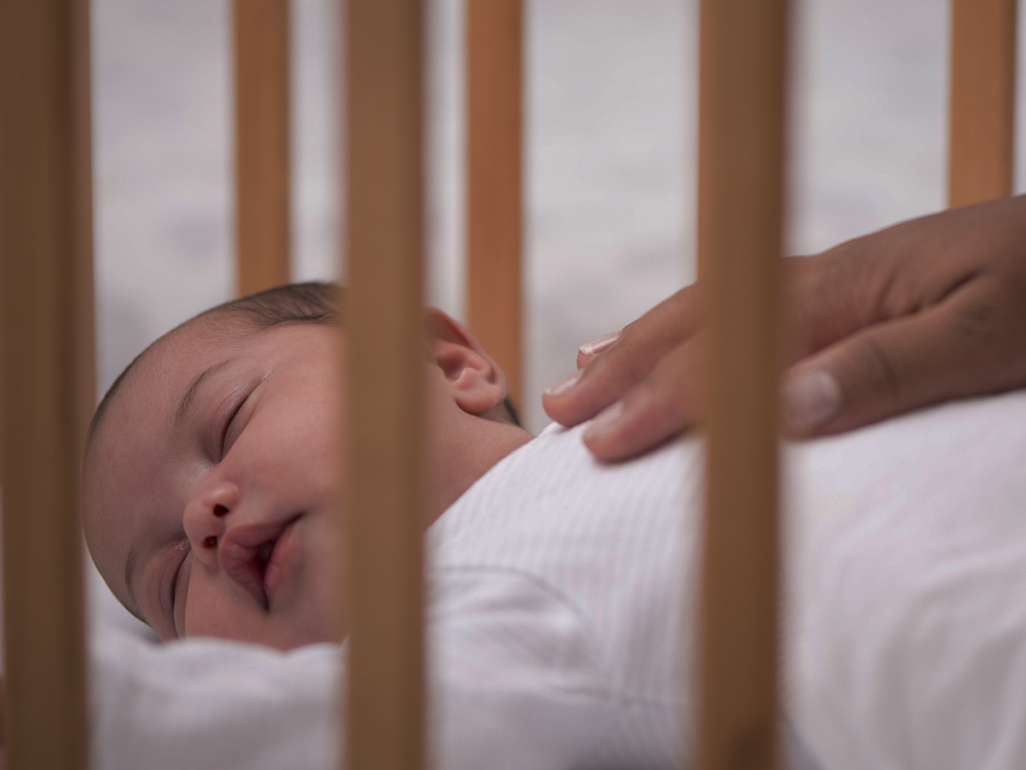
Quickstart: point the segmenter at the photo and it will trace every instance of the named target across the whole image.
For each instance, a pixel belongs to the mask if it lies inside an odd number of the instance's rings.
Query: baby
[[[114,383],[97,410],[89,435],[85,461],[83,518],[87,542],[101,575],[125,607],[152,627],[163,640],[200,634],[256,642],[284,649],[340,638],[336,610],[342,583],[337,572],[340,541],[334,504],[339,490],[337,452],[344,414],[339,412],[343,383],[337,361],[346,339],[340,329],[341,291],[328,285],[312,283],[281,287],[216,307],[174,329],[141,353]],[[430,424],[424,527],[432,523],[486,471],[533,437],[517,425],[502,371],[467,331],[439,310],[426,311],[426,401]]]
[[[130,755],[167,713],[191,715],[190,727],[174,738],[174,746],[265,746],[292,746],[293,729],[263,728],[241,738],[218,715],[256,714],[253,725],[270,714],[295,727],[291,713],[316,693],[313,723],[327,725],[312,746],[334,746],[330,701],[337,675],[337,645],[347,628],[338,611],[345,578],[338,571],[346,526],[335,509],[340,489],[338,450],[346,416],[342,370],[346,341],[338,289],[320,283],[282,287],[219,306],[174,329],[145,350],[115,382],[96,412],[85,453],[83,517],[87,542],[101,574],[120,601],[166,640],[201,635],[302,651],[282,656],[257,647],[203,641],[142,651],[116,638],[98,644],[101,713],[118,714],[109,731]],[[426,310],[424,344],[427,482],[424,494],[426,652],[439,767],[674,767],[681,763],[687,707],[681,686],[689,636],[683,626],[692,599],[696,482],[701,476],[701,447],[695,439],[675,442],[628,463],[603,464],[580,441],[585,426],[566,430],[553,425],[535,438],[517,425],[507,400],[507,383],[498,366],[465,329],[438,310]],[[300,693],[260,706],[282,688]],[[143,704],[161,704],[154,719],[145,708]]]
[[[583,445],[586,426],[547,428],[534,439],[511,420],[503,374],[466,331],[438,311],[426,312],[425,407],[430,423],[424,516],[426,563],[425,636],[437,767],[680,767],[690,751],[693,625],[704,460],[700,437],[693,432],[623,464],[600,463]],[[823,766],[1021,767],[1026,751],[1021,709],[1006,706],[1024,690],[1026,520],[1023,516],[1026,394],[1013,394],[921,413],[841,438],[787,448],[787,608],[783,630],[784,692],[798,767],[808,747]],[[164,638],[215,635],[283,648],[340,639],[338,554],[336,446],[344,425],[337,290],[318,284],[277,289],[212,309],[155,342],[117,380],[97,411],[85,458],[84,523],[93,558],[116,596]],[[154,649],[112,638],[97,646],[100,715],[127,768],[138,766],[138,756],[174,756],[179,747],[231,747],[239,767],[303,766],[276,757],[310,756],[307,767],[326,767],[335,738],[332,704],[340,664],[337,645],[319,645],[289,654],[212,640]]]

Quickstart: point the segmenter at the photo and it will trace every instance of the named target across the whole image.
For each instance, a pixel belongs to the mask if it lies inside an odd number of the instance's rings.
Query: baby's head
[[[320,283],[278,288],[214,308],[173,330],[145,350],[116,381],[96,412],[85,456],[83,518],[87,541],[100,572],[119,600],[165,639],[199,634],[266,643],[281,648],[338,639],[341,626],[336,611],[341,595],[339,518],[335,509],[341,484],[338,455],[344,414],[339,354],[346,355],[338,289]],[[506,378],[466,330],[437,310],[426,311],[425,381],[430,445],[424,524],[430,523],[497,460],[531,437],[509,419]]]

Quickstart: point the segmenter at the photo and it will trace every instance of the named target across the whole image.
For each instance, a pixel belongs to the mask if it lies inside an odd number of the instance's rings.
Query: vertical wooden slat
[[[785,64],[788,4],[785,0],[703,0],[701,5],[699,199],[698,224],[699,261],[708,294],[709,334],[706,425],[708,429],[707,490],[699,640],[699,767],[705,770],[773,768],[777,761],[776,687],[778,586],[777,469],[778,307],[782,208]]]
[[[1014,108],[1016,60],[1016,22],[1017,0],[952,0],[948,201],[954,207],[1011,195],[1013,182]]]
[[[467,252],[468,326],[505,371],[515,403],[522,404],[522,264],[522,0],[468,0],[466,7],[468,124],[467,209]]]
[[[74,90],[87,88],[88,44],[88,6],[68,0],[6,0],[0,6],[0,297],[3,445],[2,450],[6,673],[9,701],[8,766],[13,770],[82,768],[87,765],[87,747],[81,546],[77,512],[78,441],[82,423],[76,384],[83,375],[75,370],[76,348],[82,341],[75,324],[90,320],[74,283],[82,274],[90,248],[87,220],[89,187],[88,136],[78,132],[89,118],[82,108],[89,95]]]
[[[73,235],[74,243],[73,282],[74,288],[73,367],[75,398],[75,446],[77,451],[84,451],[86,435],[97,404],[96,385],[95,300],[93,260],[94,231],[93,224],[93,206],[90,5],[89,0],[72,0],[72,45],[73,153]]]
[[[290,222],[289,176],[289,0],[234,0],[234,7],[237,290],[241,296],[286,283],[289,278]]]
[[[348,768],[406,770],[424,766],[421,555],[422,443],[421,386],[423,359],[421,264],[422,256],[421,35],[422,12],[420,0],[351,0],[347,5],[347,237],[349,288],[347,305],[349,458],[346,532],[349,540],[350,624],[348,715]]]

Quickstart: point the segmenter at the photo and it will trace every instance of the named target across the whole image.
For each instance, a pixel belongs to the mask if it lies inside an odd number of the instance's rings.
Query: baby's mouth
[[[297,515],[285,521],[262,524],[249,524],[232,527],[225,533],[219,552],[220,564],[226,575],[253,597],[265,610],[269,609],[286,576],[288,567],[294,555],[295,546],[291,537],[292,526],[301,516]]]
[[[264,543],[257,548],[256,555],[257,563],[262,575],[266,572],[266,568],[277,542],[277,537]]]

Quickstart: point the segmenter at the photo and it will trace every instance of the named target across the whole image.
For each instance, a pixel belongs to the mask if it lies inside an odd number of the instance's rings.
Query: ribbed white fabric
[[[596,764],[611,767],[679,767],[680,735],[686,716],[683,708],[684,650],[691,645],[683,621],[690,605],[699,506],[697,497],[701,475],[701,446],[696,439],[681,441],[631,463],[613,465],[597,462],[583,447],[580,428],[567,431],[553,425],[526,446],[503,460],[458,500],[432,528],[428,544],[433,568],[445,587],[455,573],[484,584],[498,575],[518,576],[519,586],[509,585],[508,606],[528,601],[533,594],[544,591],[562,609],[567,627],[587,643],[577,651],[594,657],[590,696],[605,704],[605,721],[569,767]],[[534,645],[543,634],[547,618],[524,613],[521,625],[496,628],[495,646]],[[565,648],[556,647],[537,656],[567,665]],[[459,640],[447,639],[450,655]]]

